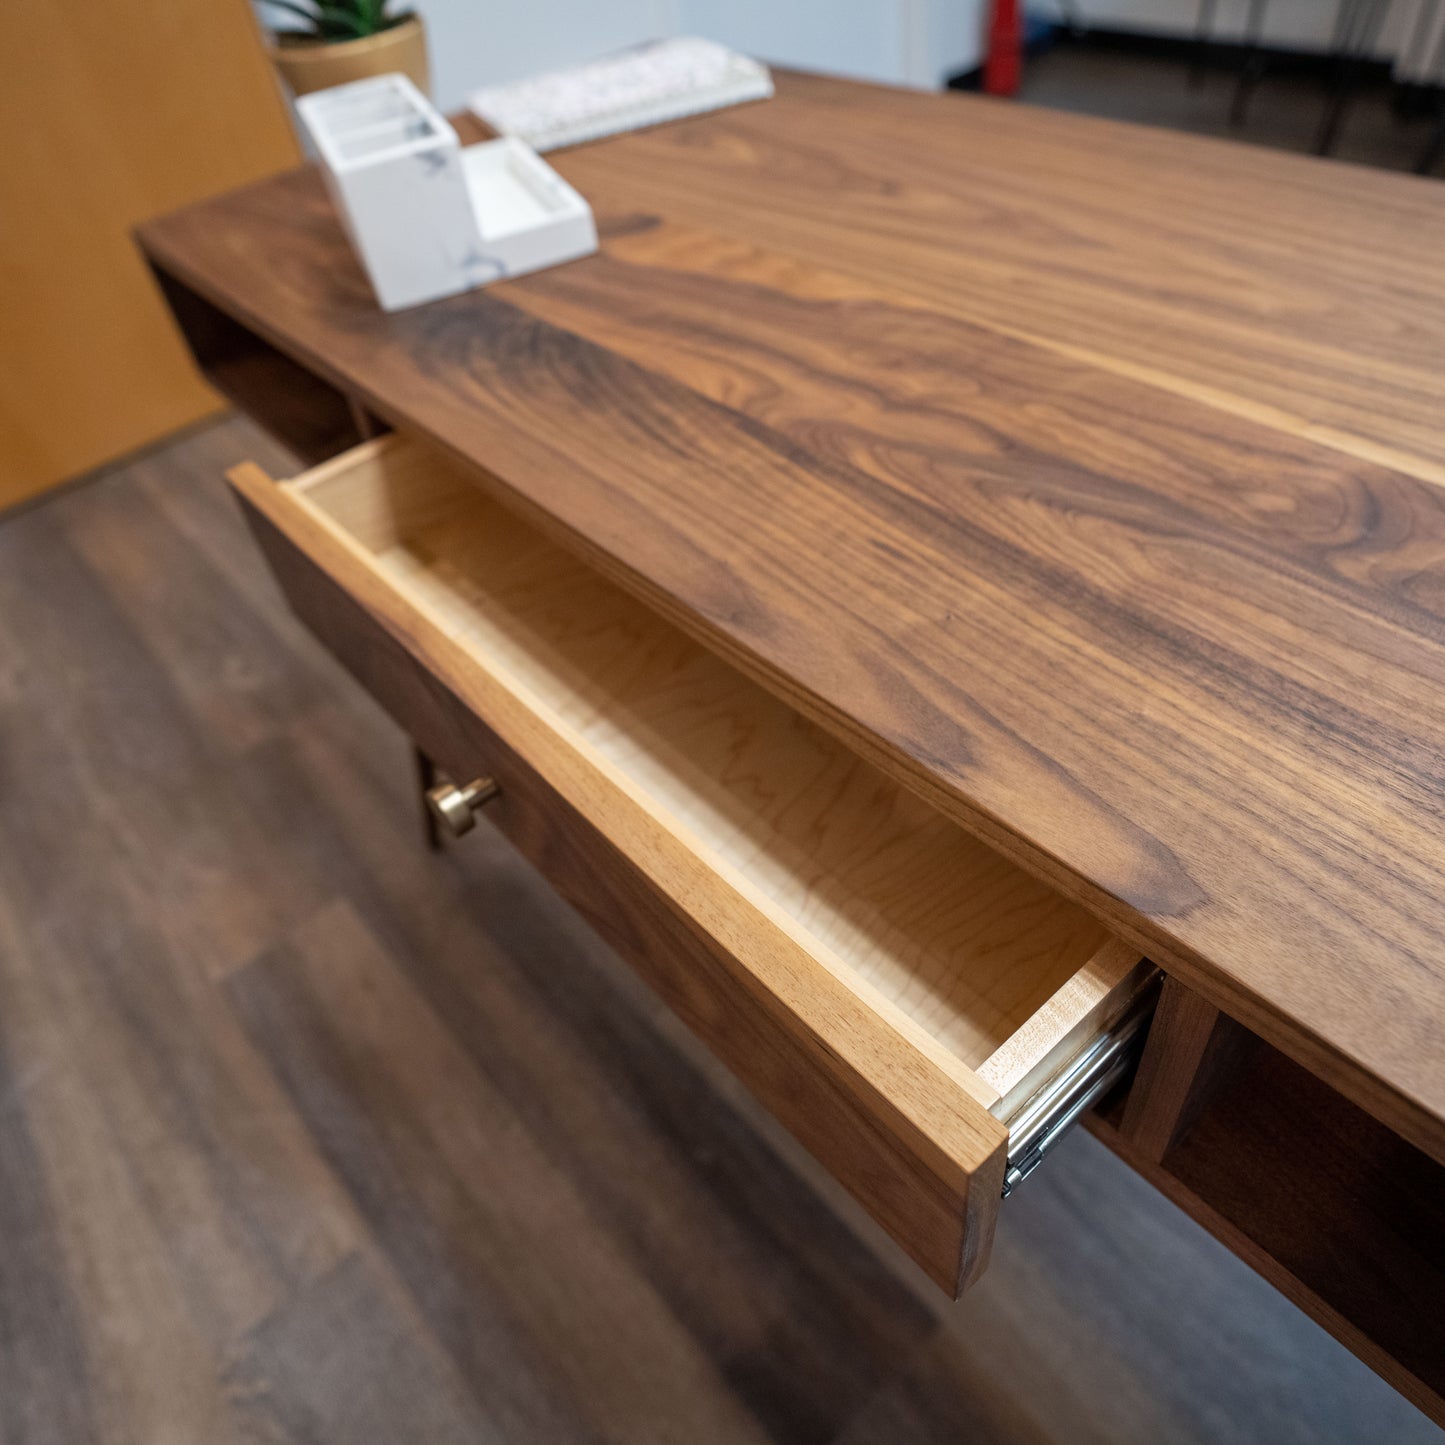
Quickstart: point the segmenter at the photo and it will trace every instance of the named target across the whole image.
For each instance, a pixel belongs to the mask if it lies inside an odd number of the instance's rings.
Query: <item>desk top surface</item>
[[[1320,1072],[1439,1158],[1445,1149],[1445,184],[972,98],[927,96],[784,74],[777,99],[550,156],[595,207],[604,244],[595,258],[390,317],[377,310],[313,171],[292,172],[152,222],[140,238],[155,263],[396,423],[487,469],[487,485],[966,825],[1088,906],[1164,965]]]

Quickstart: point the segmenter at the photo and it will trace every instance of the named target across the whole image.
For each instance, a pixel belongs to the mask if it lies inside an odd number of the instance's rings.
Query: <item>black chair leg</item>
[[[1061,19],[1072,39],[1079,40],[1087,34],[1087,27],[1077,0],[1058,0],[1058,7]]]
[[[1359,63],[1351,57],[1342,62],[1315,141],[1314,150],[1315,155],[1325,156],[1332,152],[1348,105],[1351,100]]]
[[[1267,0],[1250,0],[1245,39],[1245,51],[1230,113],[1230,125],[1241,126],[1245,120],[1249,101],[1264,71],[1265,66],[1261,43]]]
[[[1445,153],[1445,109],[1442,110],[1437,127],[1418,160],[1415,169],[1417,174],[1429,174]],[[1445,76],[1445,27],[1442,28],[1426,72],[1437,86]],[[1429,12],[1422,6],[1422,23]]]
[[[1336,32],[1338,40],[1336,82],[1321,122],[1314,149],[1317,155],[1328,155],[1333,151],[1348,107],[1353,98],[1362,64],[1373,47],[1391,0],[1344,0]]]
[[[1204,83],[1207,70],[1208,51],[1218,0],[1199,0],[1194,39],[1193,54],[1189,75],[1189,83],[1196,88]]]
[[[1445,154],[1445,116],[1442,117],[1433,135],[1421,155],[1415,167],[1416,174],[1424,175],[1430,173]]]

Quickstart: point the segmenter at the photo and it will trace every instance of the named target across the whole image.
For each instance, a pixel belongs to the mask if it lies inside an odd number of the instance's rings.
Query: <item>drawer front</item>
[[[1008,1130],[925,1054],[901,1049],[889,1029],[821,966],[805,979],[812,1004],[833,1028],[832,1038],[806,1026],[748,962],[737,958],[671,897],[661,891],[435,674],[403,612],[393,612],[365,578],[335,576],[347,563],[280,491],[266,492],[258,483],[238,487],[251,528],[296,613],[423,749],[459,781],[486,774],[501,786],[485,813],[634,968],[930,1276],[951,1295],[960,1292],[985,1265],[1003,1183]]]

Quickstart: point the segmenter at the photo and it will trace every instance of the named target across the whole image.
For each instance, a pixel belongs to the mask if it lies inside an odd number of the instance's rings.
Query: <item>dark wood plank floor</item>
[[[948,1306],[774,1129],[486,827],[438,857],[420,848],[408,749],[393,728],[283,611],[217,478],[244,455],[284,469],[287,461],[245,424],[231,420],[0,524],[0,1445],[475,1442],[1029,1442],[1415,1441],[1441,1438],[1422,1417],[1087,1137],[1079,1136],[1005,1208],[992,1271],[960,1307]]]

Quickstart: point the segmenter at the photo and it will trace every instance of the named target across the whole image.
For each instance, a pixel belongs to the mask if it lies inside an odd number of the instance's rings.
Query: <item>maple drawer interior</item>
[[[760,954],[780,930],[816,960],[900,1040],[960,1083],[960,1100],[1003,1119],[1139,988],[1140,960],[1085,912],[1000,856],[703,646],[498,504],[434,453],[405,438],[391,437],[362,446],[280,487],[286,506],[303,511],[308,532],[365,575],[367,589],[406,610],[400,634],[433,636],[438,652],[460,652],[496,703],[478,708],[490,727],[643,868],[664,869],[615,808],[591,795],[597,778],[696,862],[684,881],[664,885],[742,955],[756,919]]]

